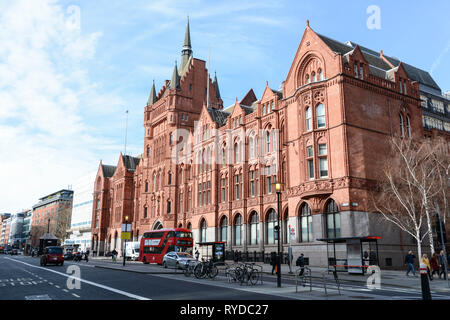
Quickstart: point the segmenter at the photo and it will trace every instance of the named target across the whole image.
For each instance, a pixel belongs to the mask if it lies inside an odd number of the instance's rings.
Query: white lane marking
[[[132,298],[139,300],[151,300],[151,299],[130,293],[110,287],[90,281],[79,278],[63,273],[49,269],[29,264],[24,262],[9,258],[5,257],[6,259],[27,265],[27,266],[39,269],[45,270],[49,272],[51,272],[70,278],[95,286],[99,287],[106,290]]]
[[[49,282],[50,285],[55,285],[51,282]]]
[[[78,298],[80,298],[80,296],[76,295],[78,294],[72,293],[72,295]]]
[[[54,286],[59,289],[60,288],[62,288],[60,286],[56,285]]]
[[[61,289],[65,292],[67,293],[70,292],[66,289]]]
[[[46,295],[41,295],[25,296],[26,301],[27,300],[53,300],[47,295],[49,294],[44,294]]]

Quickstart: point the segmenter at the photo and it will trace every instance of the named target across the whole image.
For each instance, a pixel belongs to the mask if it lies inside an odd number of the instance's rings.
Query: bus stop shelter
[[[195,244],[200,247],[201,251],[202,257],[204,257],[208,260],[212,258],[213,262],[216,263],[224,263],[225,261],[225,246],[226,242],[202,242]],[[206,249],[206,254],[205,252]]]
[[[382,237],[374,236],[367,236],[365,237],[328,238],[316,240],[328,243],[327,244],[327,253],[328,269],[331,271],[336,271],[347,272],[350,274],[359,274],[364,275],[368,266],[371,265],[375,265],[379,266],[378,245],[378,241]]]

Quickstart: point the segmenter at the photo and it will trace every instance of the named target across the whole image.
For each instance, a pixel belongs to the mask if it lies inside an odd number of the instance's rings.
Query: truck
[[[139,256],[140,242],[136,241],[134,242],[126,242],[125,244],[125,248],[126,258],[129,260],[133,260],[135,261],[139,259]]]

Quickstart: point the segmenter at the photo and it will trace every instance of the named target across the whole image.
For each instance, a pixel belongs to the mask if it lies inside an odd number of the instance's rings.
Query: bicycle
[[[194,275],[194,270],[197,264],[189,263],[184,270],[184,274],[186,277],[190,277],[193,273]]]
[[[217,266],[215,266],[212,260],[206,261],[202,259],[200,263],[195,266],[194,270],[194,274],[197,279],[207,278],[206,277],[207,275],[210,279],[215,278],[218,274],[218,270]]]
[[[257,269],[255,265],[246,263],[241,263],[234,268],[227,268],[226,273],[229,282],[233,281],[235,282],[239,281],[241,285],[244,283],[249,283],[249,281],[251,285],[256,285],[261,278],[261,271]]]

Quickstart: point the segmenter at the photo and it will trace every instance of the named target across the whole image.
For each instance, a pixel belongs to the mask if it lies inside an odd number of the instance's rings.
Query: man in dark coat
[[[414,265],[414,259],[416,258],[412,251],[410,250],[406,256],[405,257],[405,264],[409,265],[408,266],[407,273],[406,271],[406,276],[409,276],[409,272],[412,271],[413,275],[416,276],[415,274]]]
[[[296,265],[300,267],[301,269],[299,276],[302,276],[304,272],[305,261],[304,260],[304,255],[302,252],[301,255],[297,258],[296,263]]]
[[[271,252],[270,263],[271,266],[272,264],[272,276],[274,273],[275,269],[277,265],[276,257],[276,253],[275,252]]]

